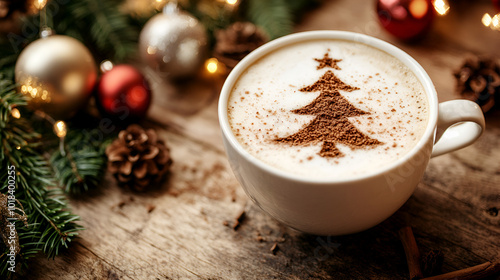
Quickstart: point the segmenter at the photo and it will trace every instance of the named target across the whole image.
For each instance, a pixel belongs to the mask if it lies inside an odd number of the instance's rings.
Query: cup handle
[[[436,136],[431,157],[434,157],[463,148],[471,144],[481,136],[485,128],[485,120],[481,108],[474,102],[467,100],[453,100],[451,101],[443,102],[439,104]]]

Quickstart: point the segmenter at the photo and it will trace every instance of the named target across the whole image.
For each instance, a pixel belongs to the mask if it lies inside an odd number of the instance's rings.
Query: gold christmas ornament
[[[31,109],[41,111],[56,119],[66,119],[72,116],[85,105],[89,98],[96,81],[97,75],[96,65],[91,54],[85,46],[77,40],[68,36],[54,35],[50,36],[50,31],[44,30],[41,38],[28,45],[21,53],[16,63],[15,70],[15,78],[20,88],[20,92],[32,98],[27,102]]]
[[[206,30],[202,24],[195,18],[187,13],[180,11],[175,3],[168,3],[165,7],[162,13],[156,15],[149,20],[144,27],[141,32],[139,40],[139,50],[142,60],[157,72],[163,76],[175,78],[187,76],[195,74],[200,68],[207,57],[208,50]]]

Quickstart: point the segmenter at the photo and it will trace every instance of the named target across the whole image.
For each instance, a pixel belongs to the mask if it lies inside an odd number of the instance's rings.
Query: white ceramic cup
[[[308,233],[322,235],[341,235],[362,231],[378,224],[396,212],[410,197],[423,175],[430,158],[459,149],[471,144],[481,135],[485,128],[484,117],[481,110],[474,102],[463,100],[456,100],[438,103],[437,94],[431,80],[425,71],[415,60],[402,50],[384,41],[368,36],[351,32],[335,31],[310,31],[286,36],[267,43],[245,57],[232,71],[225,82],[220,95],[218,112],[225,148],[234,174],[248,195],[260,208],[279,221],[295,229]],[[231,130],[228,120],[228,99],[235,83],[246,68],[262,57],[282,47],[300,42],[318,39],[338,39],[362,43],[383,51],[397,58],[413,71],[423,86],[429,102],[429,119],[427,127],[422,137],[411,151],[389,165],[376,171],[346,179],[311,179],[281,170],[265,163],[248,153],[237,140]]]

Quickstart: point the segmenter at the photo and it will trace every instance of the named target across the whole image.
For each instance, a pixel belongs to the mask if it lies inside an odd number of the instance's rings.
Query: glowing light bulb
[[[422,18],[426,15],[429,8],[427,2],[424,0],[416,0],[411,2],[408,8],[410,12],[413,16],[414,17],[418,19]]]
[[[481,20],[484,26],[489,27],[491,23],[492,19],[490,15],[487,13],[485,13],[482,18],[482,20]]]
[[[53,128],[56,135],[60,138],[65,137],[67,133],[67,129],[66,125],[64,121],[58,121],[54,124]]]
[[[234,5],[237,4],[238,0],[226,0],[226,3],[230,5]]]
[[[216,72],[217,72],[218,68],[218,60],[215,58],[211,58],[207,60],[205,64],[207,71],[212,74]]]
[[[449,12],[450,6],[447,0],[434,0],[433,3],[434,8],[438,14],[442,16],[447,14]]]
[[[100,70],[104,73],[110,71],[114,66],[113,64],[110,60],[106,60],[102,62],[100,66]]]
[[[153,1],[155,9],[160,10],[161,10],[162,7],[166,5],[165,4],[166,0],[155,0]]]
[[[34,2],[34,5],[36,9],[41,10],[46,6],[47,2],[47,0],[38,0]]]
[[[17,119],[19,119],[21,116],[20,112],[17,108],[13,108],[11,111],[12,118],[13,117]]]
[[[490,28],[494,29],[495,30],[500,30],[500,13],[492,17]]]

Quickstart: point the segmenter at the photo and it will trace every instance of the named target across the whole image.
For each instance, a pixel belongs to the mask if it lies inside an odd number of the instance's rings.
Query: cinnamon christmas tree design
[[[359,89],[359,88],[348,85],[342,81],[329,69],[322,77],[313,84],[300,89],[301,92],[320,92],[320,95],[311,103],[301,108],[292,111],[293,113],[303,115],[313,115],[317,116],[312,122],[294,134],[281,138],[275,139],[275,141],[283,143],[288,143],[292,145],[308,145],[323,142],[319,155],[323,157],[342,157],[343,153],[336,147],[336,143],[347,145],[352,149],[354,149],[382,144],[382,142],[369,137],[357,129],[348,119],[348,117],[360,116],[369,113],[355,107],[339,93],[342,91],[351,92]],[[324,68],[332,68],[337,70],[341,70],[337,63],[341,61],[340,59],[332,59],[327,52],[322,59],[314,59],[319,63],[317,70]]]

